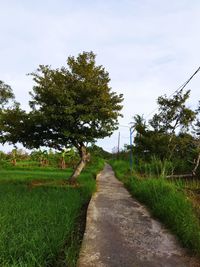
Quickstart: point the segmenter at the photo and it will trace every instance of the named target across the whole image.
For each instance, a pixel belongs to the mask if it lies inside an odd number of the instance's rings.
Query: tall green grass
[[[12,182],[23,182],[28,183],[33,180],[59,180],[64,180],[68,178],[72,172],[72,169],[63,170],[57,169],[48,169],[42,168],[44,169],[33,168],[29,170],[25,169],[17,168],[13,168],[15,169],[0,169],[0,184],[3,182],[7,181]]]
[[[127,162],[119,161],[111,161],[111,164],[118,178],[123,181],[133,196],[146,205],[150,209],[152,214],[161,221],[174,233],[175,233],[184,246],[191,249],[191,251],[200,255],[200,223],[193,209],[192,203],[188,199],[184,191],[179,188],[176,184],[168,182],[163,178],[140,178],[135,175],[130,175],[127,166]]]
[[[172,162],[165,160],[161,160],[153,156],[149,162],[146,162],[142,160],[137,160],[139,161],[135,164],[135,168],[138,172],[143,174],[149,177],[155,176],[159,177],[161,176],[165,177],[164,176],[172,174],[174,170],[174,166]]]
[[[67,177],[69,173],[61,171],[39,170],[33,171],[2,170],[0,174],[0,248],[0,267],[26,267],[65,266],[76,266],[77,259],[81,242],[86,210],[87,205],[90,198],[95,189],[95,181],[94,176],[103,166],[103,160],[98,160],[84,170],[79,179],[80,187],[73,187],[56,183],[59,180]],[[41,186],[31,186],[31,181],[40,179],[45,181],[49,179],[55,181],[54,184],[45,183]]]
[[[71,233],[78,214],[81,208],[83,201],[78,190],[67,188],[37,187],[33,189],[29,189],[27,186],[21,185],[3,184],[0,188],[0,241],[0,266],[46,266],[53,263],[62,247],[64,246],[65,240],[69,239]]]

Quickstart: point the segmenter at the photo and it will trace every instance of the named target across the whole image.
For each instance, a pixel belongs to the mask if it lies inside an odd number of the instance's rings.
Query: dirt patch
[[[69,183],[65,180],[46,180],[35,179],[37,180],[32,180],[29,184],[28,182],[28,187],[30,190],[38,187],[47,186],[51,186],[66,187],[75,188],[79,188],[82,186],[78,183],[72,184]]]
[[[28,187],[29,189],[33,189],[37,187],[48,186],[62,186],[66,185],[64,181],[62,180],[46,180],[35,179],[37,180],[32,180],[29,184],[28,182]]]

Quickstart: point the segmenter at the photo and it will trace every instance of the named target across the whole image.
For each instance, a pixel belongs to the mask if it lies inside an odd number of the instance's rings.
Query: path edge
[[[103,170],[103,168],[96,176],[96,189],[94,193],[93,193],[89,202],[86,214],[86,224],[84,233],[83,238],[81,243],[81,247],[79,252],[79,256],[76,265],[76,267],[80,267],[84,266],[85,251],[87,246],[88,241],[87,243],[89,229],[92,223],[95,219],[94,208],[95,210],[95,201],[98,190],[98,178]],[[90,231],[91,233],[91,228]],[[104,166],[105,168],[105,165]]]

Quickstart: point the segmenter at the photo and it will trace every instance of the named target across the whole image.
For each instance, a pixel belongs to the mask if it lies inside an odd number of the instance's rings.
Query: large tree
[[[76,58],[72,56],[68,57],[67,62],[67,67],[62,67],[58,69],[53,69],[49,66],[40,65],[36,72],[30,74],[33,78],[35,85],[31,94],[32,98],[30,102],[31,111],[29,113],[19,110],[14,114],[7,113],[5,117],[5,122],[7,126],[4,130],[7,141],[14,142],[18,141],[23,143],[24,146],[30,148],[43,146],[52,147],[60,150],[69,146],[76,148],[80,156],[80,161],[70,179],[71,182],[76,181],[76,178],[89,160],[90,156],[86,148],[88,143],[94,142],[97,138],[103,138],[111,135],[114,130],[117,129],[118,121],[122,107],[123,95],[118,95],[112,91],[109,85],[110,80],[108,72],[101,66],[96,65],[95,59],[96,57],[93,52],[84,52]],[[18,128],[18,133],[13,131],[13,123]],[[10,114],[14,116],[14,120],[12,121]]]

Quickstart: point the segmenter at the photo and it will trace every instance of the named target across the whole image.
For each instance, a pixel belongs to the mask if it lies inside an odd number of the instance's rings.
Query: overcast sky
[[[97,56],[97,63],[103,65],[110,74],[112,90],[124,94],[123,119],[120,119],[120,125],[128,125],[135,114],[142,114],[146,115],[156,108],[156,100],[158,96],[165,94],[169,95],[188,79],[191,75],[200,65],[199,55],[200,41],[200,0],[194,0],[109,0],[86,0],[82,1],[54,0],[23,0],[0,0],[0,79],[11,86],[16,96],[17,100],[21,103],[23,108],[28,109],[29,93],[33,85],[31,78],[25,74],[35,71],[39,64],[50,65],[55,68],[66,64],[66,60],[69,55],[77,56],[81,51],[93,51]],[[98,142],[105,150],[110,150],[117,145],[118,132],[121,132],[121,147],[128,142],[128,128],[121,127],[112,136]],[[186,88],[191,89],[191,97],[188,103],[190,107],[195,108],[200,97],[200,72]],[[0,146],[0,149],[8,150],[10,148]]]

